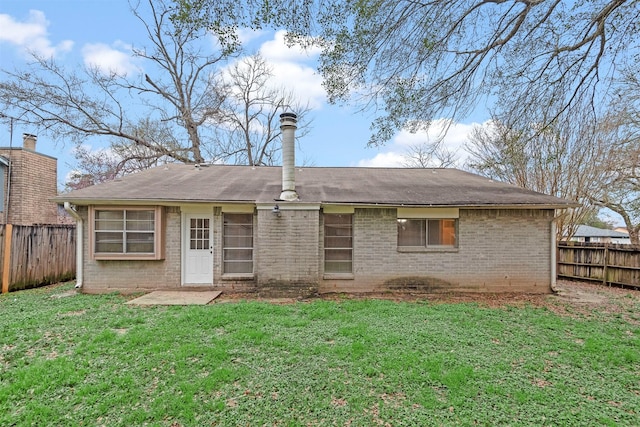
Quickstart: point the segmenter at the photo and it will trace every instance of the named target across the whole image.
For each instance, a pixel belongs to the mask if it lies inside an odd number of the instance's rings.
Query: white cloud
[[[11,16],[7,14],[0,14],[0,42],[6,42],[15,46],[25,53],[34,53],[40,56],[49,57],[53,57],[60,53],[66,52],[71,50],[73,46],[73,42],[69,40],[65,40],[55,45],[52,44],[47,30],[49,22],[42,11],[34,10],[30,10],[28,18],[22,22],[16,20]]]
[[[285,39],[286,31],[280,30],[275,33],[273,39],[266,42],[261,45],[260,50],[261,55],[267,59],[275,62],[286,61],[304,61],[316,57],[321,53],[321,49],[315,46],[305,49],[298,45],[288,45]]]
[[[115,72],[121,75],[126,75],[141,70],[135,63],[128,47],[121,42],[116,42],[113,47],[103,43],[92,43],[85,44],[82,50],[85,65],[92,67],[96,67],[106,73]]]
[[[259,52],[273,69],[272,84],[277,87],[283,87],[291,90],[302,103],[308,103],[312,109],[320,109],[326,100],[326,93],[322,85],[322,77],[318,75],[313,67],[306,64],[306,62],[315,61],[319,52],[317,48],[306,51],[299,46],[287,46],[284,31],[277,31],[272,40],[267,41],[261,45]]]
[[[246,45],[252,41],[261,37],[265,34],[265,30],[256,30],[248,28],[238,29],[237,31],[240,42],[244,45]]]
[[[321,109],[326,100],[326,93],[322,85],[322,77],[316,73],[314,65],[320,51],[316,48],[307,51],[298,46],[287,46],[284,30],[273,33],[273,38],[260,44],[257,51],[271,69],[271,76],[269,80],[269,86],[278,89],[284,88],[292,92],[297,100],[303,104],[309,104],[310,109]],[[240,35],[241,39],[254,40],[265,35],[265,31],[257,31],[241,30]],[[223,71],[223,75],[234,66],[243,61],[247,57],[239,58],[234,62],[229,64]]]
[[[427,131],[422,130],[412,133],[407,130],[402,130],[393,138],[392,142],[397,145],[402,146],[411,146],[426,143],[434,143],[442,140],[445,147],[455,150],[461,149],[466,141],[468,136],[471,131],[479,123],[472,123],[468,124],[460,123],[453,123],[448,119],[439,119],[432,122]]]
[[[465,145],[472,130],[477,126],[485,127],[490,125],[490,121],[482,123],[472,123],[468,124],[452,122],[448,119],[438,119],[433,122],[427,131],[423,130],[413,133],[406,130],[401,130],[394,136],[386,152],[377,154],[374,158],[360,160],[357,166],[394,167],[398,167],[406,163],[406,156],[409,149],[416,146],[426,143],[434,143],[442,140],[442,148],[457,155],[456,167],[461,167],[468,157],[468,153],[465,149]]]
[[[404,155],[399,152],[389,151],[391,152],[379,153],[374,158],[368,159],[360,160],[357,165],[359,167],[403,167],[405,160]]]

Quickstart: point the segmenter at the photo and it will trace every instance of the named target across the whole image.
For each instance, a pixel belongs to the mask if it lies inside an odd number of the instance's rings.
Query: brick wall
[[[287,210],[281,208],[280,217],[276,216],[269,210],[259,210],[257,217],[257,240],[254,245],[256,249],[254,269],[257,275],[257,283],[259,292],[272,295],[307,295],[316,293],[319,280],[319,250],[320,222],[318,210]]]
[[[222,213],[217,207],[214,211],[213,235],[214,243],[214,289],[240,291],[256,290],[261,294],[275,296],[302,296],[320,292],[364,292],[392,290],[425,291],[523,292],[550,293],[551,273],[551,224],[554,210],[460,210],[458,230],[458,248],[415,252],[400,252],[397,247],[397,215],[395,209],[356,209],[354,215],[354,243],[353,274],[350,279],[338,279],[323,275],[322,214],[316,210],[282,210],[279,218],[268,210],[258,210],[254,217],[254,275],[243,278],[225,278],[222,271]],[[179,207],[167,207],[165,211],[165,259],[160,261],[96,261],[85,258],[85,292],[135,291],[149,289],[168,289],[181,287],[181,216]],[[86,221],[88,210],[84,207],[79,210]],[[87,254],[88,234],[85,226],[84,241]]]
[[[0,149],[0,155],[11,159],[11,184],[9,196],[10,204],[7,222],[19,225],[46,224],[58,224],[58,211],[57,204],[49,200],[57,195],[57,160],[52,157],[21,148],[12,149]],[[4,213],[0,218],[1,223],[6,222]],[[5,188],[5,198],[7,193]]]
[[[390,289],[424,291],[521,292],[546,293],[551,292],[551,222],[554,210],[460,210],[458,249],[411,252],[399,252],[397,248],[396,209],[356,209],[354,216],[354,278],[350,280],[322,280],[319,292],[359,292],[382,291]]]
[[[79,207],[78,211],[85,224],[83,235],[84,249],[84,279],[83,292],[92,293],[104,293],[113,291],[130,292],[136,292],[154,289],[173,289],[181,287],[181,215],[178,207],[164,207],[164,233],[165,255],[164,260],[150,261],[98,261],[88,258],[89,236],[87,219],[88,211],[87,207]]]

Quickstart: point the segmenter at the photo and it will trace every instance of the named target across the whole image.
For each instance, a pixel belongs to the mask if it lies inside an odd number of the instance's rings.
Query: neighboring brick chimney
[[[23,136],[23,148],[36,152],[36,148],[37,136],[32,134],[24,133]]]
[[[282,192],[280,196],[280,200],[291,201],[298,200],[298,195],[295,189],[295,132],[297,128],[297,115],[293,113],[284,113],[280,115],[282,136]]]

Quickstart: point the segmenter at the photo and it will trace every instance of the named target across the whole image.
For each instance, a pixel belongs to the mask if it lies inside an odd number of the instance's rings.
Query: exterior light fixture
[[[279,204],[275,204],[275,205],[272,210],[272,214],[278,217],[280,217],[281,216],[280,209],[278,205]]]

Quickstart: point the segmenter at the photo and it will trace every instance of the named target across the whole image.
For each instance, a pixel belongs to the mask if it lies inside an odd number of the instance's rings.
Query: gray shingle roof
[[[296,187],[301,202],[373,205],[471,206],[495,206],[568,207],[576,204],[565,200],[524,189],[456,169],[365,168],[345,167],[306,167],[295,169]],[[230,202],[271,203],[280,196],[281,188],[281,168],[219,165],[208,165],[197,168],[192,165],[170,164],[127,176],[121,179],[74,191],[57,197],[58,202],[68,201],[78,204],[92,204],[104,202],[143,203],[180,202]]]
[[[623,238],[627,238],[630,236],[628,234],[612,230],[596,228],[591,226],[583,225],[579,225],[573,237],[604,237]]]

